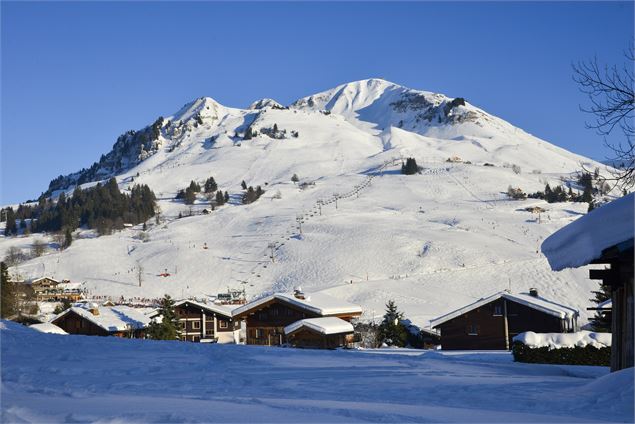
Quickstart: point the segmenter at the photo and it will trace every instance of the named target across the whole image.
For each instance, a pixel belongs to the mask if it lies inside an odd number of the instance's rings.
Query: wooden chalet
[[[288,342],[289,335],[296,345],[312,345],[312,347],[323,347],[324,343],[319,342],[319,346],[315,346],[309,334],[312,330],[310,324],[306,324],[297,328],[289,328],[290,325],[302,320],[327,317],[332,317],[348,323],[361,315],[362,310],[359,306],[319,293],[305,295],[297,289],[293,294],[279,293],[273,294],[249,303],[238,308],[233,311],[234,320],[241,320],[245,322],[247,344],[262,345],[282,345]],[[334,333],[328,335],[327,347],[342,346],[349,341],[348,332],[342,333]],[[341,338],[334,335],[341,334],[347,336]],[[284,332],[286,328],[289,333]]]
[[[552,269],[558,271],[568,268],[575,268],[590,264],[600,264],[605,265],[604,269],[590,269],[588,278],[599,280],[611,288],[611,330],[612,335],[611,358],[611,372],[634,366],[634,295],[634,248],[635,194],[632,193],[594,210],[554,233],[544,241],[541,248],[548,260]]]
[[[240,321],[235,321],[232,317],[231,309],[223,306],[211,303],[202,303],[191,300],[183,300],[175,303],[174,309],[181,326],[181,340],[185,341],[200,342],[238,343],[239,339]]]
[[[44,277],[33,280],[31,283],[31,287],[36,301],[58,301],[67,300],[71,302],[77,302],[83,298],[83,293],[78,289],[70,289],[64,286],[70,281],[66,280],[60,282],[52,278],[47,277]]]
[[[539,296],[536,289],[531,289],[529,293],[513,294],[503,291],[482,299],[430,321],[432,328],[440,329],[441,337],[441,345],[443,350],[509,350],[514,336],[526,331],[541,333],[573,332],[577,330],[577,318],[580,314],[575,309],[552,302]]]
[[[322,317],[316,318],[302,319],[285,327],[284,332],[288,344],[294,347],[307,348],[317,348],[332,349],[343,346],[347,346],[353,342],[353,338],[354,330],[353,325],[349,322],[337,317]]]
[[[92,304],[77,305],[70,308],[57,315],[50,322],[69,334],[75,334],[101,336],[111,336],[131,338],[144,338],[146,329],[151,319],[137,309],[126,306],[105,307]]]
[[[41,291],[53,289],[57,288],[60,282],[52,278],[48,277],[41,277],[31,281],[31,286],[36,294]]]

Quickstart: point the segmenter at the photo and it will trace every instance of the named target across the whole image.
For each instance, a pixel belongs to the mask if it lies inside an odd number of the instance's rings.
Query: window
[[[263,333],[261,329],[255,329],[255,338],[259,339],[260,338],[262,337]]]
[[[180,322],[181,330],[185,331],[186,329],[186,321],[182,321]]]
[[[468,327],[468,335],[478,335],[478,325],[474,324],[470,324]]]
[[[199,330],[201,326],[201,325],[200,321],[193,321],[192,324],[192,328],[196,330]]]
[[[192,341],[195,342],[200,342],[200,337],[198,336],[193,336]]]
[[[498,305],[495,305],[494,307],[494,311],[493,315],[496,316],[502,316],[502,306]]]
[[[228,322],[224,320],[220,320],[219,323],[219,328],[228,328]]]

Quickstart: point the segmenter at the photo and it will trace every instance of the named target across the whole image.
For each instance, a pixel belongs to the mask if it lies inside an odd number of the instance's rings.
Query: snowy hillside
[[[586,203],[547,203],[540,200],[509,201],[504,193],[509,185],[531,192],[543,189],[546,182],[555,185],[579,170],[581,161],[593,168],[597,163],[540,140],[461,99],[405,88],[377,78],[350,83],[298,100],[286,109],[271,99],[258,100],[247,109],[228,108],[205,96],[188,104],[172,116],[168,116],[119,142],[91,172],[59,178],[54,194],[72,190],[82,174],[85,187],[96,183],[90,179],[115,175],[122,190],[138,183],[148,184],[160,200],[161,223],[148,222],[147,236],[140,236],[140,226],[96,239],[91,231],[78,232],[71,248],[30,260],[10,270],[26,278],[44,275],[80,282],[95,295],[157,297],[167,293],[177,297],[213,294],[244,284],[249,298],[301,285],[306,292],[323,291],[363,306],[367,320],[381,315],[386,301],[392,298],[414,323],[425,325],[429,319],[505,288],[517,292],[536,286],[542,296],[579,308],[584,322],[590,291],[596,288],[585,269],[552,272],[538,248],[545,237],[586,212]],[[211,206],[202,194],[192,208],[173,198],[193,180],[201,184],[212,175],[221,190],[230,192],[230,202],[205,216],[200,211]],[[262,186],[266,193],[253,204],[241,205],[243,179],[250,186]],[[40,235],[0,239],[0,255],[12,245],[27,249]],[[420,174],[407,176],[400,173],[401,158],[413,156],[423,168]],[[524,209],[535,204],[548,210],[539,217]],[[142,267],[143,287],[138,287],[137,268]],[[290,180],[294,173],[300,178],[297,184]],[[275,244],[272,263],[270,244]]]

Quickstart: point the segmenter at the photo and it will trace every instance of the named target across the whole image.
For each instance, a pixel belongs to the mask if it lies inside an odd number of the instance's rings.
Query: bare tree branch
[[[635,61],[635,52],[632,45],[624,54],[627,63],[620,66],[600,66],[595,58],[586,62],[579,62],[573,65],[573,79],[580,86],[580,90],[587,95],[590,105],[586,107],[581,106],[579,110],[593,115],[594,121],[586,124],[587,128],[593,129],[600,135],[604,137],[604,145],[613,152],[612,157],[606,157],[613,167],[608,169],[611,177],[604,180],[615,182],[613,185],[625,190],[632,188],[635,184],[635,145],[633,141],[635,134],[635,128],[633,122],[633,115],[635,108],[635,102],[633,66]],[[625,141],[617,143],[608,142],[607,137],[618,127],[624,135]]]

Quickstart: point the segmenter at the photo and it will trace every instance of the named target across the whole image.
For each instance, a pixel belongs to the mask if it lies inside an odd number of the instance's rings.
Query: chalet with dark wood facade
[[[69,334],[91,335],[98,336],[111,336],[131,338],[145,338],[145,330],[151,319],[138,310],[127,306],[118,306],[110,307],[100,306],[94,304],[77,305],[65,310],[50,321],[53,324],[57,326]]]
[[[603,264],[605,269],[590,269],[589,279],[601,280],[603,285],[611,287],[611,372],[634,366],[635,333],[634,320],[635,313],[634,304],[634,272],[635,194],[632,193],[596,209],[559,230],[546,239],[541,247],[553,270],[558,271],[568,268],[575,268],[590,264]]]
[[[238,343],[239,339],[240,321],[234,320],[230,309],[221,305],[202,303],[191,300],[183,300],[175,303],[174,309],[181,326],[181,340],[185,341],[200,342]]]
[[[353,342],[354,329],[352,324],[349,322],[337,317],[322,317],[316,318],[302,319],[285,327],[284,332],[288,344],[294,347],[307,348],[316,348],[331,349],[348,345]]]
[[[512,340],[515,335],[527,331],[531,331],[539,333],[568,332],[577,331],[577,318],[579,314],[577,310],[548,300],[539,296],[537,290],[531,288],[530,293],[512,294],[504,291],[482,299],[431,321],[431,326],[440,330],[441,336],[441,345],[443,350],[510,350]]]
[[[315,330],[316,322],[308,320],[328,317],[337,319],[340,327],[361,315],[362,310],[359,306],[319,293],[305,295],[297,290],[292,294],[277,293],[241,306],[233,311],[234,320],[244,320],[246,331],[246,343],[258,345],[282,345],[292,341],[296,346],[327,347],[343,346],[350,341],[350,327],[346,326],[346,331],[337,333],[325,334]],[[288,326],[303,320],[304,324],[296,328]],[[333,322],[322,321],[320,325],[332,327]],[[326,343],[323,336],[328,336]]]

